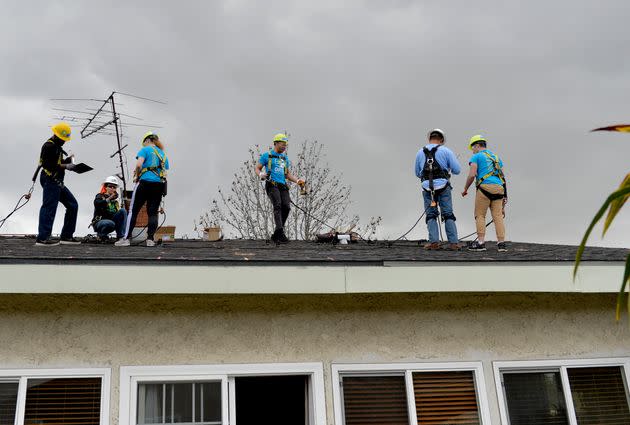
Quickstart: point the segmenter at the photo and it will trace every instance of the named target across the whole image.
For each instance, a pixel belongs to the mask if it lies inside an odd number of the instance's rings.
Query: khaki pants
[[[505,229],[503,215],[503,199],[491,201],[478,189],[476,192],[474,212],[476,225],[477,234],[480,239],[485,240],[486,220],[486,214],[489,207],[490,209],[492,218],[494,222],[497,238],[500,241],[504,240],[505,236]],[[504,194],[504,189],[502,185],[492,184],[482,184],[481,187],[488,192],[492,194]]]

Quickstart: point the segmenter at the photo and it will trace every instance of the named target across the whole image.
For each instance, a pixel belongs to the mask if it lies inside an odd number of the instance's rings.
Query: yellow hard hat
[[[141,140],[141,144],[143,144],[146,139],[147,138],[152,136],[155,138],[159,139],[159,136],[155,133],[151,131],[147,131],[142,137]]]
[[[71,138],[71,128],[69,124],[65,122],[60,122],[51,127],[51,128],[55,136],[56,136],[66,142],[70,140]]]
[[[469,143],[469,150],[472,150],[473,145],[480,142],[486,142],[486,140],[484,136],[480,135],[476,135],[472,137],[471,136]]]
[[[273,142],[283,142],[288,143],[288,137],[286,134],[282,133],[279,133],[274,136]]]

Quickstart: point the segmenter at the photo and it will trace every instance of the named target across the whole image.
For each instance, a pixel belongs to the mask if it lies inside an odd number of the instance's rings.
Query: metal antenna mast
[[[82,124],[84,126],[80,132],[82,140],[96,134],[102,135],[115,136],[117,149],[110,157],[118,156],[120,172],[117,176],[121,179],[124,193],[127,193],[127,182],[128,172],[125,165],[126,163],[123,156],[123,151],[128,145],[122,145],[122,140],[125,136],[122,133],[123,127],[134,126],[141,126],[149,128],[162,128],[159,126],[134,123],[121,123],[121,116],[132,119],[142,121],[142,119],[137,117],[119,112],[115,107],[123,105],[115,100],[115,95],[128,97],[161,104],[167,104],[161,101],[138,96],[131,94],[113,91],[106,99],[79,99],[75,98],[69,99],[50,99],[53,101],[66,101],[99,102],[103,104],[97,109],[93,108],[84,108],[84,110],[53,108],[60,116],[54,118]],[[69,115],[61,114],[65,112],[84,115],[84,116]],[[115,127],[113,132],[111,126]]]

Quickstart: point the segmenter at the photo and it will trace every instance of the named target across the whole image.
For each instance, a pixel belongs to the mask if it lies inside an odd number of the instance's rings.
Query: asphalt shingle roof
[[[178,240],[151,248],[142,246],[116,247],[110,244],[83,243],[77,246],[64,245],[49,247],[36,247],[33,238],[23,237],[0,237],[0,263],[53,264],[202,264],[210,265],[237,264],[262,265],[266,264],[309,265],[333,264],[366,265],[381,265],[386,262],[426,262],[430,263],[453,262],[457,263],[552,262],[574,262],[576,246],[523,243],[508,243],[509,251],[504,253],[497,252],[495,243],[487,243],[487,252],[451,251],[425,251],[418,241],[401,241],[393,243],[384,241],[370,243],[362,242],[346,245],[336,245],[299,241],[279,246],[260,240],[228,240],[217,242],[209,242],[198,240]],[[609,262],[624,261],[628,253],[627,249],[590,247],[584,252],[583,261]]]

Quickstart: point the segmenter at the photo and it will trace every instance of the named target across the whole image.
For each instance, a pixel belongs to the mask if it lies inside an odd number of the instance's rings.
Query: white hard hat
[[[426,136],[430,139],[432,134],[436,133],[440,133],[439,134],[443,137],[441,138],[445,140],[445,136],[444,131],[438,128],[436,128],[427,133],[429,134]]]
[[[118,178],[115,176],[108,176],[103,182],[103,184],[113,184],[117,186],[119,186]]]

